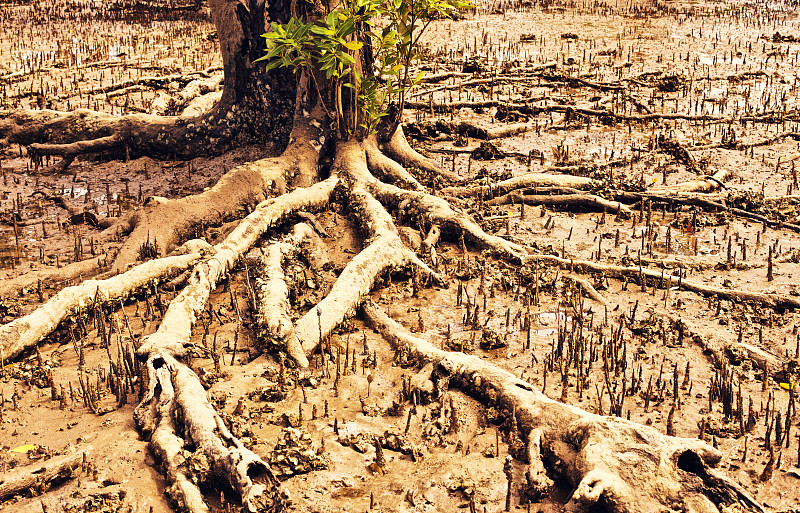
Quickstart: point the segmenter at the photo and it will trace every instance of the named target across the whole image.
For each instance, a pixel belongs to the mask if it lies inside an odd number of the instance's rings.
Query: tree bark
[[[102,152],[110,156],[147,156],[169,159],[221,154],[236,145],[275,143],[285,147],[292,127],[298,93],[298,79],[287,69],[277,69],[266,72],[263,64],[254,61],[265,53],[259,39],[270,22],[285,22],[290,18],[293,2],[282,0],[267,2],[263,0],[210,0],[209,4],[216,27],[223,59],[224,87],[220,102],[207,113],[194,117],[156,116],[145,114],[133,114],[120,117],[83,109],[70,112],[17,110],[0,112],[0,145],[19,144],[27,146],[31,155],[60,155],[71,158],[78,154]]]
[[[404,346],[422,362],[434,362],[434,379],[461,389],[489,404],[502,408],[514,415],[520,431],[528,441],[532,480],[545,487],[548,477],[542,473],[545,466],[575,487],[567,506],[568,511],[587,511],[598,505],[611,512],[619,513],[672,510],[678,507],[683,511],[714,513],[735,504],[741,511],[762,512],[764,508],[738,485],[712,469],[722,459],[719,451],[699,440],[664,435],[652,428],[616,417],[595,415],[576,407],[553,400],[509,372],[476,356],[441,350],[426,340],[415,336],[385,314],[373,302],[366,302],[361,309],[377,331],[396,347]]]

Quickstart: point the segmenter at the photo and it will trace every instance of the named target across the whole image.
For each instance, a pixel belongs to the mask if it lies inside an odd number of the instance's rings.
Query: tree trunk
[[[110,156],[149,156],[159,158],[191,158],[205,154],[220,154],[237,145],[275,143],[282,147],[288,142],[298,96],[297,78],[287,69],[277,69],[266,72],[262,63],[254,61],[265,53],[260,38],[269,22],[285,22],[290,18],[291,2],[283,0],[268,3],[264,0],[210,0],[209,4],[217,30],[223,62],[224,88],[220,101],[210,112],[194,117],[156,116],[145,114],[133,114],[120,117],[82,109],[69,113],[46,110],[37,111],[21,110],[0,113],[0,143],[5,145],[13,143],[27,146],[31,155],[60,155],[74,158],[76,154],[102,152]]]

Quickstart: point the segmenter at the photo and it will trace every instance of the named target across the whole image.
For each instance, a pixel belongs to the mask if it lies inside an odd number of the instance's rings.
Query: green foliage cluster
[[[355,90],[357,129],[355,133],[362,136],[374,132],[380,119],[387,115],[390,102],[397,100],[402,110],[406,91],[420,82],[422,73],[410,78],[409,71],[416,54],[415,50],[424,31],[434,19],[450,16],[456,9],[469,7],[469,0],[343,0],[334,8],[315,20],[302,20],[293,16],[286,24],[272,23],[271,30],[263,35],[266,41],[266,55],[259,60],[266,61],[267,70],[279,67],[290,67],[296,72],[306,71],[313,77],[312,70],[318,69],[333,83],[335,95],[334,105],[323,105],[339,127],[344,115],[342,103],[341,86]],[[362,71],[357,57],[367,44],[374,60],[374,70]]]

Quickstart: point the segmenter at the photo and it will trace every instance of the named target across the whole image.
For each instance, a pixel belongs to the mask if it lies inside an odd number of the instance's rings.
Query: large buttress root
[[[445,199],[422,192],[410,191],[377,181],[373,181],[369,183],[370,190],[380,201],[395,208],[401,208],[409,214],[426,218],[431,224],[440,226],[442,230],[463,234],[466,240],[480,248],[489,250],[510,261],[519,262],[527,255],[527,251],[521,246],[502,238],[488,234],[467,214],[459,210],[454,209]]]
[[[267,338],[273,342],[284,347],[288,355],[302,368],[307,368],[308,360],[295,334],[293,324],[289,314],[289,292],[283,268],[283,262],[292,255],[296,253],[304,239],[314,236],[312,228],[304,223],[300,223],[295,226],[292,234],[283,241],[270,244],[264,252],[261,261],[264,276],[255,278],[254,290],[256,302],[254,319],[258,328],[257,333],[259,337]]]
[[[131,232],[115,259],[114,267],[121,270],[136,260],[140,246],[147,240],[157,241],[159,254],[166,254],[179,243],[181,237],[200,223],[218,223],[223,218],[233,216],[246,204],[285,192],[287,184],[297,177],[303,177],[303,181],[310,183],[305,177],[316,176],[320,145],[318,141],[321,135],[320,125],[312,115],[296,118],[292,134],[292,142],[279,157],[263,159],[237,167],[227,173],[211,188],[199,194],[175,200],[155,201],[132,213],[121,222],[126,230]],[[108,229],[113,231],[121,229],[119,224]]]
[[[180,360],[191,347],[191,331],[197,314],[204,309],[210,293],[233,266],[258,240],[266,231],[299,210],[317,210],[327,204],[338,179],[334,176],[307,189],[299,189],[262,203],[221,243],[215,246],[213,256],[196,265],[185,288],[170,304],[157,331],[145,338],[137,351],[137,357],[146,363],[145,397],[136,410],[137,424],[146,435],[152,434],[150,441],[154,454],[161,456],[167,472],[173,499],[189,508],[188,504],[198,504],[193,511],[204,512],[206,507],[197,503],[195,491],[180,467],[181,458],[206,458],[215,477],[225,481],[240,497],[247,511],[280,511],[283,500],[277,482],[267,463],[246,448],[229,432],[211,404],[197,375]],[[182,454],[191,448],[195,449],[188,455]],[[178,425],[183,426],[183,432],[179,432]]]
[[[368,171],[364,145],[357,143],[340,143],[333,168],[345,181],[346,194],[350,204],[350,210],[358,221],[367,239],[367,246],[353,258],[344,269],[326,297],[298,320],[295,330],[296,336],[300,340],[306,355],[310,355],[321,341],[348,316],[353,315],[363,299],[371,290],[376,280],[387,271],[413,264],[429,274],[434,274],[414,253],[404,246],[391,217],[381,204],[366,190],[365,181],[374,179]]]
[[[87,280],[78,285],[63,289],[31,313],[0,326],[0,349],[6,358],[14,358],[24,351],[34,347],[42,340],[53,332],[69,315],[80,313],[91,308],[108,305],[109,303],[122,301],[137,291],[152,284],[178,274],[191,267],[200,257],[199,252],[186,255],[172,256],[143,263],[125,273],[103,280]]]
[[[515,413],[520,432],[536,444],[538,438],[545,464],[549,463],[549,471],[568,480],[575,488],[567,507],[573,511],[585,511],[597,503],[611,512],[621,513],[680,509],[684,511],[718,513],[720,506],[738,505],[742,511],[762,512],[763,508],[740,486],[711,469],[722,457],[717,450],[698,440],[664,435],[653,428],[615,417],[603,417],[551,399],[509,372],[475,356],[438,349],[429,342],[413,335],[386,315],[374,303],[368,302],[362,306],[363,312],[378,332],[395,346],[405,346],[422,361],[433,362],[440,378],[472,395]]]

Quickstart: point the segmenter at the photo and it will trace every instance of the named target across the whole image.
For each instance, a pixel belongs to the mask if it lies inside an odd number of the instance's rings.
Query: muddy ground
[[[788,223],[797,223],[798,91],[800,36],[796,4],[707,2],[613,3],[522,2],[485,4],[457,21],[434,21],[425,42],[421,66],[431,76],[452,70],[457,76],[422,86],[406,114],[407,132],[420,150],[465,177],[495,181],[527,172],[564,170],[607,180],[608,187],[596,193],[673,184],[730,170],[719,195],[743,209]],[[585,275],[606,302],[576,298],[579,290],[556,268],[518,269],[471,250],[465,254],[458,240],[444,240],[438,249],[441,269],[453,276],[447,286],[416,288],[409,275],[397,274],[377,288],[372,297],[404,325],[444,347],[475,353],[519,375],[551,396],[596,413],[611,413],[609,392],[629,383],[619,414],[666,431],[670,409],[675,436],[702,437],[724,451],[720,469],[743,485],[769,511],[800,510],[800,447],[796,413],[785,422],[800,341],[798,313],[748,302],[707,298],[675,286],[658,288],[604,276]],[[211,308],[196,330],[196,341],[210,350],[192,361],[234,433],[278,471],[297,511],[470,511],[503,511],[506,495],[507,420],[502,413],[454,390],[440,402],[415,405],[397,401],[403,382],[418,372],[358,318],[350,320],[330,342],[340,361],[313,360],[310,372],[300,375],[260,351],[251,328],[249,294],[243,266],[212,297]],[[112,312],[112,336],[106,349],[93,318],[85,319],[85,336],[68,326],[23,361],[5,362],[0,373],[0,472],[90,444],[89,468],[49,490],[34,490],[0,504],[3,511],[169,511],[163,480],[133,423],[134,392],[120,406],[107,381],[109,362],[119,362],[141,336],[153,332],[172,291],[167,285]],[[75,2],[60,10],[40,4],[0,4],[0,76],[3,107],[91,108],[114,113],[152,111],[155,100],[174,97],[185,83],[170,79],[156,86],[138,84],[122,93],[75,93],[143,77],[220,71],[213,28],[202,12],[116,10],[89,2]],[[646,208],[630,201],[635,215],[516,205],[490,206],[473,197],[460,201],[488,230],[539,251],[575,259],[683,270],[686,279],[717,287],[798,296],[800,251],[797,230],[718,211],[653,202]],[[118,216],[154,196],[177,197],[202,191],[235,165],[275,152],[274,148],[244,147],[223,156],[182,161],[78,159],[63,173],[51,174],[30,162],[23,147],[2,148],[2,277],[7,279],[118,249],[120,235],[88,224],[69,224],[69,213],[49,198],[60,196],[102,218]],[[341,208],[320,214],[330,263],[298,286],[298,317],[318,300],[363,242]],[[562,335],[586,337],[598,348],[618,329],[622,312],[635,317],[624,329],[625,365],[608,372],[598,360],[579,387],[571,369],[563,380],[558,367],[546,369]],[[442,123],[467,120],[490,129],[521,121],[536,127],[473,153],[482,141],[451,135]],[[572,490],[562,482],[545,501],[525,505],[520,488],[524,466],[515,463],[512,509],[559,511]],[[729,351],[720,369],[706,349],[732,342],[751,344],[787,368],[763,380],[760,359],[742,351]],[[56,283],[1,302],[3,323],[28,312],[66,284]],[[728,418],[712,384],[730,374],[741,403]],[[656,114],[650,122],[611,120],[577,111],[604,107],[628,115]],[[574,112],[529,113],[502,105],[572,105]],[[790,430],[780,449],[766,423],[778,413]],[[435,109],[442,102],[498,100],[494,107]],[[385,437],[385,469],[375,468],[375,437]],[[510,68],[552,66],[544,79]],[[53,401],[46,370],[65,393],[62,401]],[[479,305],[480,327],[466,321],[469,303]],[[86,405],[79,382],[96,389],[96,402]],[[200,234],[213,242],[226,227],[208,226]],[[771,449],[777,461],[770,479],[762,479]],[[742,436],[738,419],[750,415],[755,424]],[[215,508],[236,507],[223,497],[208,497]],[[392,446],[393,435],[405,434],[410,447]],[[410,242],[420,236],[413,225],[403,231]],[[672,114],[708,117],[670,120]],[[669,150],[665,139],[691,155]],[[680,330],[663,319],[682,319]],[[532,272],[538,294],[530,298]],[[31,452],[10,451],[31,443]],[[489,78],[473,87],[462,82]]]

